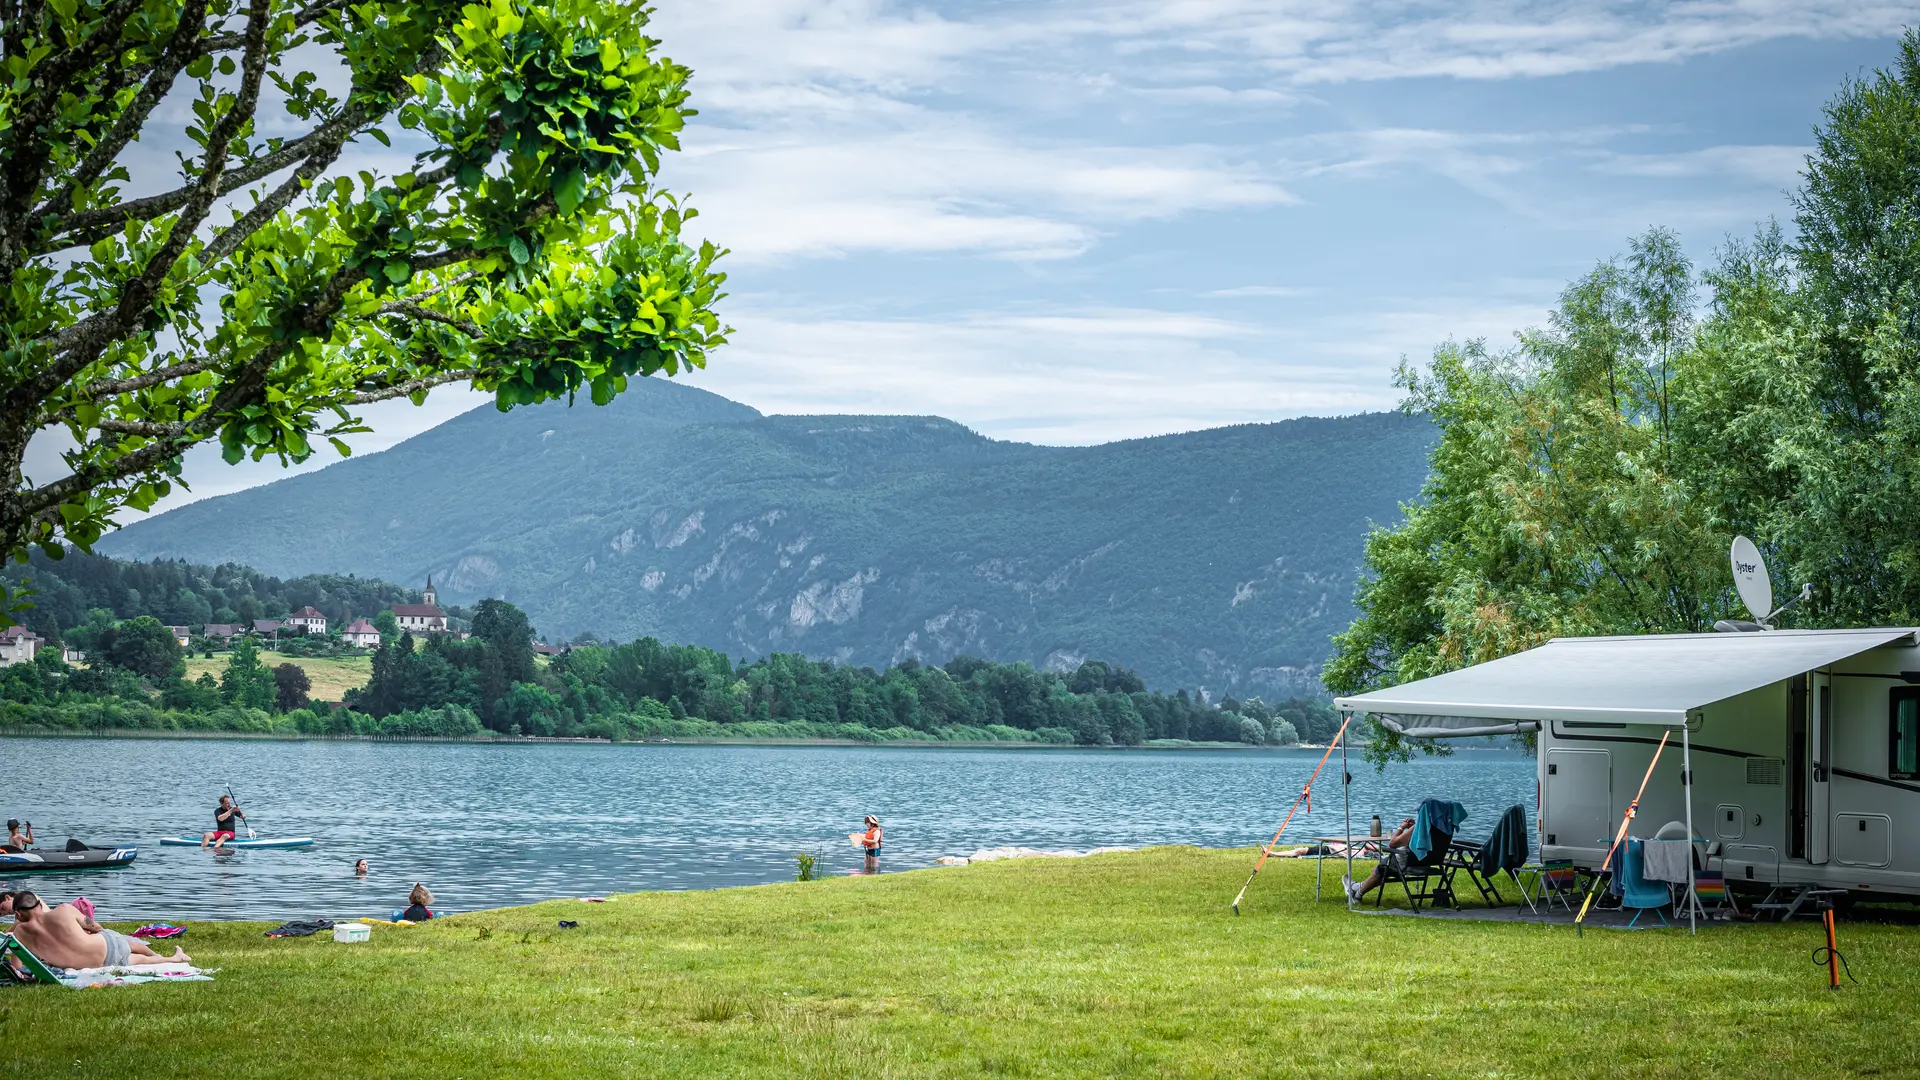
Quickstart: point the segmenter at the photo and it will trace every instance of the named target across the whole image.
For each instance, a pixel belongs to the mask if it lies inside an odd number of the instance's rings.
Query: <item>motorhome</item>
[[[1537,732],[1538,799],[1534,824],[1540,857],[1600,865],[1629,805],[1646,780],[1630,835],[1649,837],[1671,820],[1684,822],[1717,852],[1715,864],[1731,882],[1801,885],[1920,899],[1920,631],[1912,627],[1556,639],[1532,650],[1393,688],[1336,699],[1336,709],[1373,715],[1389,728],[1418,739]],[[1690,763],[1692,785],[1682,783]]]

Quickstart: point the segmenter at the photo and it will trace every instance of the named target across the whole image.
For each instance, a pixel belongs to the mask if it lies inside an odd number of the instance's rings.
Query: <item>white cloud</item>
[[[687,139],[687,151],[670,164],[668,183],[695,192],[707,234],[735,249],[738,263],[855,251],[970,251],[1029,258],[1059,258],[1081,253],[1094,242],[1103,226],[1199,211],[1271,205],[1292,201],[1294,197],[1258,169],[1207,146],[1163,147],[1047,145],[1021,141],[960,117],[916,116],[914,125],[870,123],[854,130],[834,124],[812,124],[805,131],[732,129],[695,131]]]
[[[995,437],[1056,444],[1084,444],[1231,424],[1392,408],[1399,401],[1390,374],[1403,354],[1422,358],[1447,337],[1509,340],[1513,330],[1544,321],[1543,304],[1382,296],[1363,300],[1347,310],[1274,325],[1176,311],[1091,308],[1066,311],[992,311],[941,319],[813,318],[799,311],[736,310],[739,332],[724,359],[690,381],[770,413],[936,413]]]
[[[1270,285],[1247,285],[1209,291],[1200,294],[1206,297],[1228,299],[1251,298],[1299,298],[1313,295],[1320,290],[1306,287]]]
[[[1612,174],[1660,178],[1724,176],[1753,181],[1784,188],[1797,182],[1812,148],[1805,146],[1771,145],[1723,145],[1667,154],[1616,154],[1607,156],[1594,166],[1599,171]]]

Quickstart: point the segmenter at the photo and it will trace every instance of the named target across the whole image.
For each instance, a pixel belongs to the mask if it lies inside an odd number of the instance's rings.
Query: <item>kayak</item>
[[[0,875],[41,871],[102,869],[128,865],[137,857],[137,847],[104,848],[100,847],[86,847],[76,850],[65,851],[30,849],[22,853],[0,850]]]
[[[222,850],[276,849],[300,848],[311,846],[315,841],[310,837],[274,838],[259,837],[248,839],[228,839],[222,845]],[[202,843],[201,835],[182,835],[184,836],[163,838],[158,842],[163,846],[184,846],[199,847]]]

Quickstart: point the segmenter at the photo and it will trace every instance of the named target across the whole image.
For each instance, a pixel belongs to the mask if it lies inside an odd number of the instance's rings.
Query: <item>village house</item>
[[[230,643],[232,638],[244,632],[246,628],[243,624],[235,623],[209,623],[204,625],[202,632],[205,637],[217,639],[223,643]]]
[[[341,631],[341,638],[346,644],[369,648],[378,648],[381,643],[381,636],[377,629],[364,618],[356,618]]]
[[[437,605],[437,596],[429,575],[421,604],[395,604],[392,609],[400,629],[412,633],[444,633],[448,630],[447,616]]]
[[[0,667],[7,666],[17,663],[29,663],[34,660],[39,646],[43,640],[40,636],[23,626],[16,625],[0,629]]]
[[[86,655],[84,651],[70,647],[63,647],[62,652],[62,661],[69,664],[83,663],[86,659]]]
[[[282,620],[266,619],[255,619],[252,623],[251,632],[266,635],[276,635],[283,624]]]
[[[283,624],[287,629],[303,632],[310,635],[325,635],[327,627],[327,621],[324,615],[310,605],[304,606],[287,617]]]
[[[184,626],[168,625],[167,629],[171,632],[182,649],[190,648],[191,638],[190,627]]]

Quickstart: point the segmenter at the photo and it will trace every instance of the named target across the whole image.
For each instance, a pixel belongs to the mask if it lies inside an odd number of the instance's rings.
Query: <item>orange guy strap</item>
[[[1311,813],[1310,797],[1312,787],[1334,749],[1339,745],[1352,719],[1352,714],[1348,713],[1334,739],[1330,741],[1322,758],[1270,842],[1263,847],[1254,867],[1232,904],[1235,914],[1239,914],[1239,906],[1247,890],[1272,853],[1273,847],[1280,839],[1295,813],[1304,802]]]
[[[1670,727],[1663,734],[1636,795],[1626,811],[1603,866],[1612,868],[1611,872],[1617,877],[1621,872],[1620,866],[1614,862],[1614,856],[1626,838],[1631,822],[1637,814],[1638,805],[1661,754],[1671,735]],[[1599,877],[1596,873],[1576,920],[1576,927],[1581,925],[1589,909],[1599,882]]]

